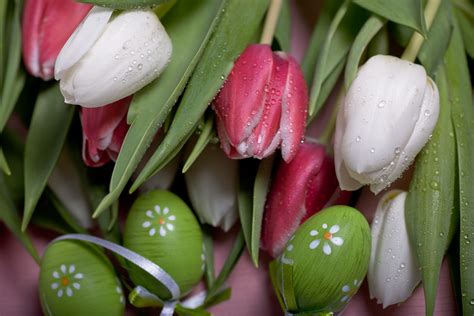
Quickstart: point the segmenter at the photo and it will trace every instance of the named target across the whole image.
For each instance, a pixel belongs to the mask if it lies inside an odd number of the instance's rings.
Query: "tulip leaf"
[[[206,122],[189,156],[186,161],[182,170],[182,173],[186,173],[192,165],[200,155],[209,143],[215,136],[213,129],[214,123],[214,118],[212,115]]]
[[[53,192],[48,189],[46,189],[44,193],[45,195],[48,199],[51,204],[55,209],[65,223],[76,233],[87,234],[87,230],[82,227],[66,208],[64,205]]]
[[[10,174],[11,176],[11,171],[7,161],[3,152],[3,148],[0,147],[0,168],[3,173],[9,176]]]
[[[332,20],[337,10],[341,4],[342,0],[333,0],[331,1],[324,1],[323,6],[320,13],[315,26],[310,40],[301,66],[307,85],[310,86],[313,78],[318,56],[323,45],[324,41]]]
[[[134,97],[131,107],[135,109],[133,121],[125,138],[112,175],[109,189],[110,193],[105,197],[96,209],[93,217],[96,217],[116,200],[117,200],[149,146],[152,142],[158,129],[163,123],[182,92],[197,63],[203,52],[207,42],[213,32],[222,13],[222,9],[228,0],[218,1],[213,0],[199,1],[188,1],[180,0],[163,19],[163,23],[173,43],[173,50],[180,54],[173,54],[171,62],[159,78],[137,93]]]
[[[461,284],[463,315],[474,315],[474,306],[472,302],[474,294],[474,187],[471,180],[474,179],[474,166],[472,162],[474,158],[474,136],[472,132],[472,127],[474,123],[474,109],[468,65],[464,51],[463,41],[459,26],[456,22],[450,45],[446,53],[445,59],[446,79],[449,84],[449,98],[452,109],[452,119],[454,127],[458,157],[457,163],[459,196],[455,197],[459,206],[460,216],[460,239],[459,241]]]
[[[20,69],[21,59],[21,25],[22,1],[18,0],[13,2],[9,1],[2,1],[10,4],[14,4],[13,14],[12,18],[1,19],[3,27],[0,31],[3,37],[0,48],[0,60],[1,64],[0,83],[1,81],[0,89],[1,93],[0,98],[0,132],[4,129],[5,125],[8,120],[24,85],[26,77],[24,71]],[[2,3],[0,10],[0,14],[5,14],[5,9],[9,9]],[[11,25],[5,25],[10,21]],[[10,12],[6,11],[7,17]]]
[[[385,19],[381,18],[377,15],[372,15],[366,22],[355,39],[348,56],[347,64],[345,70],[345,79],[344,83],[346,92],[348,90],[352,82],[355,78],[357,74],[359,64],[363,53],[370,42],[385,24]]]
[[[37,203],[46,186],[48,179],[54,168],[61,152],[64,143],[72,120],[75,108],[71,105],[65,104],[57,84],[51,85],[39,94],[34,110],[25,147],[25,164],[24,168],[25,188],[25,199],[22,229],[25,230],[30,220]]]
[[[314,118],[317,114],[325,100],[320,100],[323,84],[341,62],[345,60],[355,37],[365,21],[367,16],[367,12],[359,7],[351,4],[351,1],[346,0],[340,7],[333,18],[317,60],[315,73],[311,88],[309,106],[309,114],[310,118]]]
[[[12,232],[34,259],[38,263],[41,261],[36,250],[31,240],[27,234],[21,230],[21,221],[16,208],[14,202],[11,198],[10,192],[3,179],[4,175],[0,174],[0,222],[3,222],[8,228]]]
[[[241,256],[245,245],[244,238],[241,230],[237,235],[233,245],[223,266],[219,274],[212,287],[208,291],[204,304],[205,305],[211,301],[220,293],[223,286],[225,282],[228,278]]]
[[[131,9],[140,9],[146,7],[151,7],[159,5],[167,2],[171,0],[77,0],[77,1],[91,4],[99,6],[122,10]]]
[[[418,58],[430,76],[434,76],[438,67],[442,62],[446,51],[450,42],[453,27],[452,16],[449,9],[450,5],[448,0],[443,0],[439,7],[436,15],[430,28],[425,41],[424,41],[419,53]]]
[[[427,30],[422,8],[423,2],[422,0],[399,0],[395,1],[375,0],[354,0],[354,2],[364,8],[389,20],[409,27],[423,35],[426,36]]]
[[[290,5],[288,0],[283,0],[281,10],[279,16],[278,21],[275,32],[275,37],[281,50],[287,52],[291,52],[291,16]]]
[[[242,230],[244,237],[249,253],[251,253],[251,244],[252,222],[252,213],[253,211],[252,206],[253,204],[252,199],[252,195],[254,183],[253,180],[254,180],[253,176],[247,176],[256,174],[256,169],[253,164],[254,160],[250,159],[240,161],[239,168],[239,172],[240,176],[239,183],[238,195],[237,199],[238,203],[239,216]]]
[[[269,190],[272,170],[275,155],[272,156],[261,161],[256,176],[253,191],[252,219],[251,242],[251,257],[255,266],[258,267],[259,252],[261,231],[263,216],[267,194]]]
[[[214,262],[214,249],[211,231],[207,227],[203,229],[203,250],[205,258],[205,274],[206,286],[208,289],[212,287],[214,283],[215,279]]]
[[[131,192],[165,166],[165,162],[176,155],[190,136],[208,107],[223,84],[225,79],[232,69],[234,61],[250,42],[256,39],[260,32],[261,22],[269,2],[265,0],[227,0],[224,13],[201,58],[182,98],[169,131],[160,145],[141,172],[132,186]]]
[[[414,175],[412,179],[406,201],[406,223],[411,243],[416,251],[419,264],[420,264],[426,304],[426,315],[432,315],[434,310],[440,270],[443,257],[457,228],[459,214],[455,206],[454,188],[455,188],[456,151],[453,127],[451,120],[451,107],[448,89],[448,83],[443,67],[438,70],[436,81],[440,95],[440,111],[439,118],[431,139],[418,156]]]
[[[467,1],[459,0],[453,2],[455,7],[454,11],[463,39],[465,48],[470,57],[474,60],[474,4]]]

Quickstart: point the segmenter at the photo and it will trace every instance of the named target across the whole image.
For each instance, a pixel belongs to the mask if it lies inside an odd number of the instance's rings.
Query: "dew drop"
[[[119,53],[118,55],[117,53],[114,58],[118,60],[120,57]]]
[[[401,263],[400,266],[401,269],[404,269],[406,267],[405,263]]]
[[[386,280],[386,282],[390,282],[391,280],[391,278],[387,277]]]
[[[400,147],[396,147],[394,151],[395,155],[399,155],[401,151]]]
[[[137,66],[138,70],[142,70],[143,66],[142,64],[138,64]]]
[[[114,77],[113,80],[116,81],[118,80],[118,77]]]
[[[470,301],[470,305],[474,305],[474,299],[471,299]]]
[[[384,108],[386,104],[386,102],[385,101],[381,101],[378,105],[379,108]]]
[[[356,137],[356,142],[360,142],[361,141],[361,137],[359,136]]]
[[[375,148],[372,147],[370,150],[370,153],[374,153],[375,152]]]
[[[429,114],[431,114],[429,110],[425,110],[424,112],[424,116],[427,117],[431,115]]]

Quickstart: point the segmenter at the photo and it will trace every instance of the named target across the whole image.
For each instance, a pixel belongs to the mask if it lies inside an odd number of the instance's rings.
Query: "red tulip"
[[[262,232],[262,247],[274,257],[279,255],[287,242],[299,226],[307,219],[318,211],[330,205],[346,204],[350,196],[349,192],[340,192],[334,166],[333,158],[326,154],[324,146],[307,142],[301,145],[293,160],[289,163],[282,162],[278,169],[266,202]]]
[[[57,56],[64,45],[73,32],[92,7],[91,5],[78,3],[73,0],[26,0],[24,8],[22,27],[23,51],[23,57],[25,65],[29,73],[44,80],[49,80],[53,78],[54,74],[54,66]]]
[[[290,161],[294,156],[303,138],[306,118],[306,111],[308,100],[306,83],[299,65],[292,57],[283,52],[272,52],[270,46],[261,44],[249,45],[236,61],[234,67],[214,102],[214,109],[217,115],[217,126],[222,148],[230,158],[242,158],[253,157],[261,159],[272,154],[281,144],[283,160]]]
[[[129,106],[132,99],[132,95],[116,102],[105,106],[94,108],[81,108],[81,120],[83,132],[83,159],[86,165],[90,167],[100,167],[111,160],[115,161],[119,153],[124,139],[129,127],[126,120]]]

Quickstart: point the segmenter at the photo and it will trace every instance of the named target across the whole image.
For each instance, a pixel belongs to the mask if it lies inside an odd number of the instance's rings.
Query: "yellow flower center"
[[[330,232],[326,232],[323,234],[323,238],[327,240],[330,240],[332,238],[332,234]]]
[[[62,286],[66,286],[70,284],[68,283],[70,283],[68,278],[66,277],[62,277],[61,280],[61,284]]]
[[[162,218],[158,218],[160,219],[158,221],[160,225],[163,225],[165,222],[166,221]]]

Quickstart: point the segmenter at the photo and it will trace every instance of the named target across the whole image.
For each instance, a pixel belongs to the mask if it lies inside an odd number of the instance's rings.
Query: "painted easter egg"
[[[371,241],[370,229],[366,220],[360,212],[353,208],[345,206],[335,206],[326,209],[310,217],[296,232],[287,244],[285,250],[279,258],[276,269],[275,278],[280,296],[286,304],[286,309],[291,313],[309,312],[314,313],[324,313],[340,311],[357,291],[367,273],[370,255]]]
[[[179,287],[182,295],[186,294],[200,281],[203,272],[202,233],[196,218],[189,207],[176,195],[168,191],[156,190],[140,196],[133,204],[126,221],[124,235],[124,246],[129,249],[145,257],[160,266],[175,280]],[[171,298],[169,291],[159,282],[136,266],[130,266],[130,276],[135,285],[140,285],[165,300]]]
[[[40,301],[45,315],[66,315],[70,316],[79,315],[124,315],[125,299],[121,284],[116,276],[112,265],[104,254],[96,247],[83,242],[64,240],[49,245],[42,259],[39,280]]]

